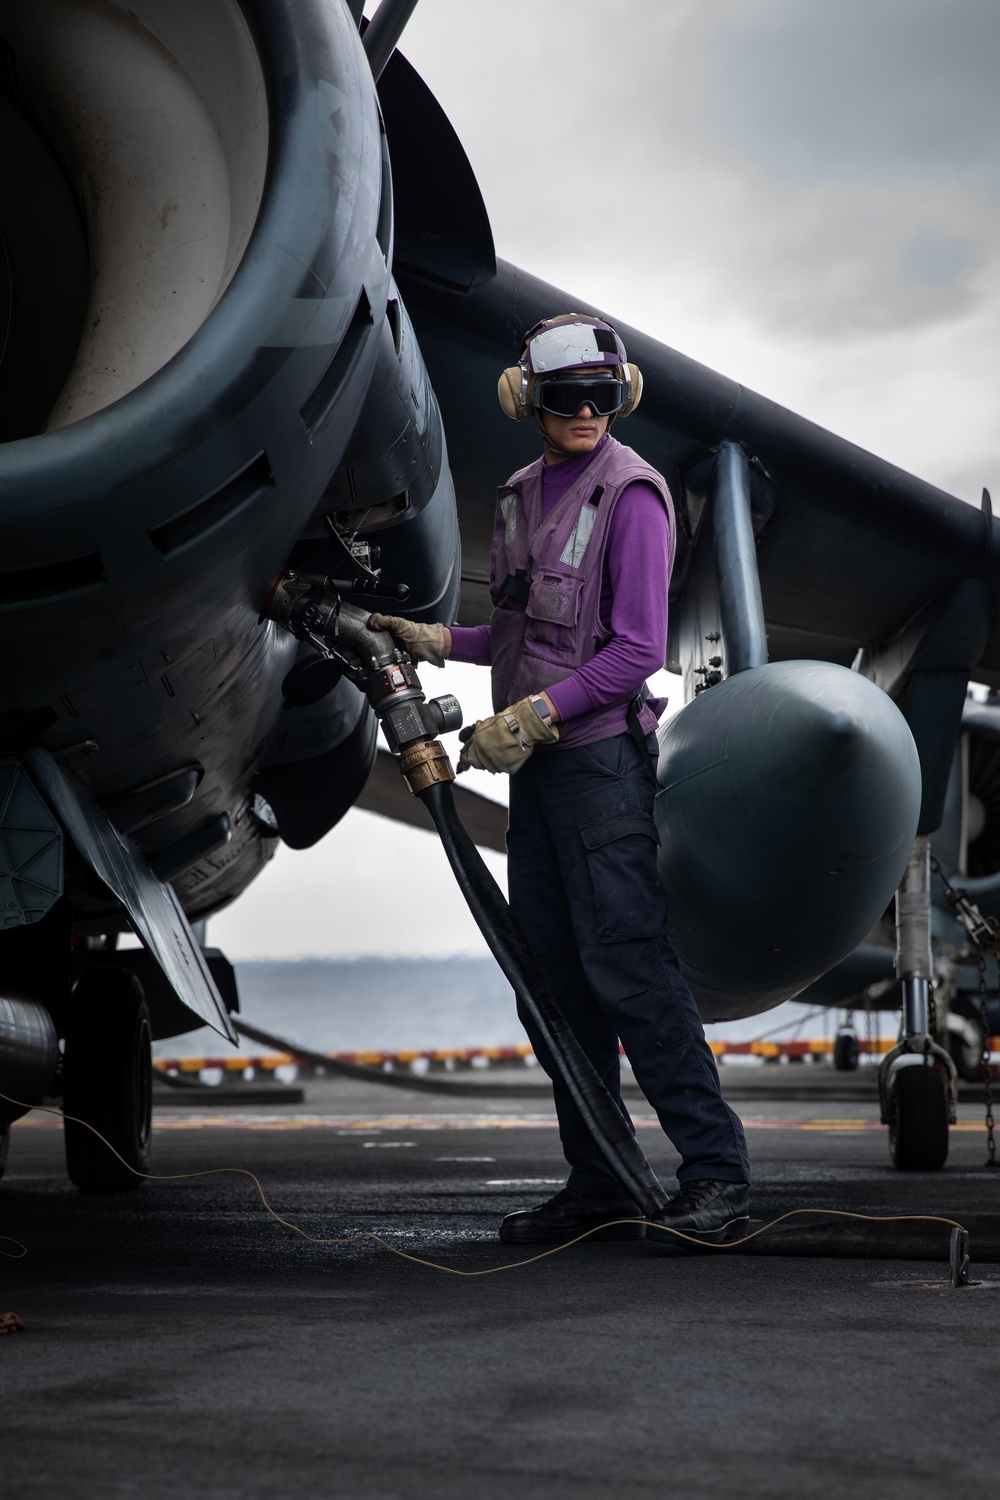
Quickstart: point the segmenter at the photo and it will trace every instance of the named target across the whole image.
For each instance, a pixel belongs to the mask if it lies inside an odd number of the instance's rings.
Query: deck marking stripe
[[[230,1114],[192,1115],[177,1119],[154,1117],[153,1131],[215,1130],[282,1131],[333,1130],[347,1134],[381,1131],[419,1131],[509,1129],[556,1129],[557,1121],[554,1115],[520,1115],[486,1116],[451,1115],[354,1117],[316,1115],[289,1116],[285,1115]],[[832,1119],[794,1120],[747,1116],[741,1118],[745,1129],[769,1131],[879,1131],[885,1128],[875,1119]],[[29,1116],[16,1121],[11,1129],[62,1130],[61,1122],[50,1118]],[[968,1120],[950,1126],[953,1132],[969,1133],[982,1132],[984,1128],[980,1121]],[[660,1129],[656,1117],[632,1118],[637,1129]]]

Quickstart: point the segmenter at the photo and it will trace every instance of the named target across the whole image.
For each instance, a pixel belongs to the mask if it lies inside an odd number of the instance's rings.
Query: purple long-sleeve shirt
[[[600,610],[602,622],[612,630],[611,638],[595,657],[576,672],[546,690],[561,720],[571,719],[619,700],[664,664],[667,633],[668,516],[660,498],[652,487],[640,481],[628,485],[620,497],[611,520],[605,557]],[[598,450],[555,464],[546,464],[543,470],[541,507],[543,520],[593,459]],[[451,659],[487,666],[491,662],[489,626],[471,627],[451,626]]]

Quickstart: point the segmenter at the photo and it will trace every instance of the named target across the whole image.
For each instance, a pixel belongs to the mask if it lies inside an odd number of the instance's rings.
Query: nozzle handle
[[[410,592],[409,586],[402,583],[392,585],[384,584],[380,581],[359,577],[352,579],[327,579],[328,584],[338,592],[347,595],[367,595],[394,600],[403,604],[408,600]]]

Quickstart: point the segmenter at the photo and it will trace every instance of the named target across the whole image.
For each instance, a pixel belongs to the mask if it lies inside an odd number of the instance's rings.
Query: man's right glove
[[[537,743],[551,743],[559,739],[559,731],[543,719],[528,697],[498,713],[477,723],[460,756],[457,769],[460,773],[472,767],[495,773],[515,774],[532,754]]]
[[[428,662],[438,667],[444,667],[446,656],[446,627],[439,623],[419,624],[396,616],[374,613],[369,618],[368,624],[371,629],[390,632],[405,648],[413,659]]]

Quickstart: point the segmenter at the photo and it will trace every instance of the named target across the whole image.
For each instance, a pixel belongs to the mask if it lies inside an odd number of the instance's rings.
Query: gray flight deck
[[[911,1500],[993,1493],[1000,1479],[996,1415],[1000,1390],[1000,1263],[972,1268],[982,1285],[959,1291],[928,1289],[948,1268],[928,1262],[730,1257],[665,1258],[642,1244],[583,1244],[523,1269],[465,1280],[401,1260],[367,1239],[346,1247],[313,1247],[266,1217],[248,1179],[228,1175],[154,1184],[113,1199],[83,1198],[65,1180],[59,1123],[36,1113],[13,1128],[9,1170],[0,1189],[0,1230],[27,1248],[25,1257],[0,1261],[0,1312],[17,1312],[27,1331],[0,1338],[0,1446],[4,1497],[286,1500],[599,1500],[638,1497]],[[499,1246],[494,1231],[501,1214],[554,1192],[563,1171],[551,1109],[533,1077],[522,1076],[504,1093],[451,1097],[342,1080],[307,1082],[303,1104],[249,1102],[212,1110],[170,1095],[157,1103],[154,1167],[164,1174],[229,1165],[259,1172],[276,1210],[319,1236],[373,1230],[401,1249],[468,1271],[513,1265],[528,1252]],[[829,1097],[833,1073],[802,1068],[795,1080],[723,1073],[746,1123],[757,1174],[755,1217],[807,1205],[887,1214],[1000,1212],[1000,1172],[985,1174],[981,1104],[964,1102],[945,1172],[902,1176],[893,1171],[863,1083]],[[642,1144],[665,1181],[676,1158],[636,1103]]]

